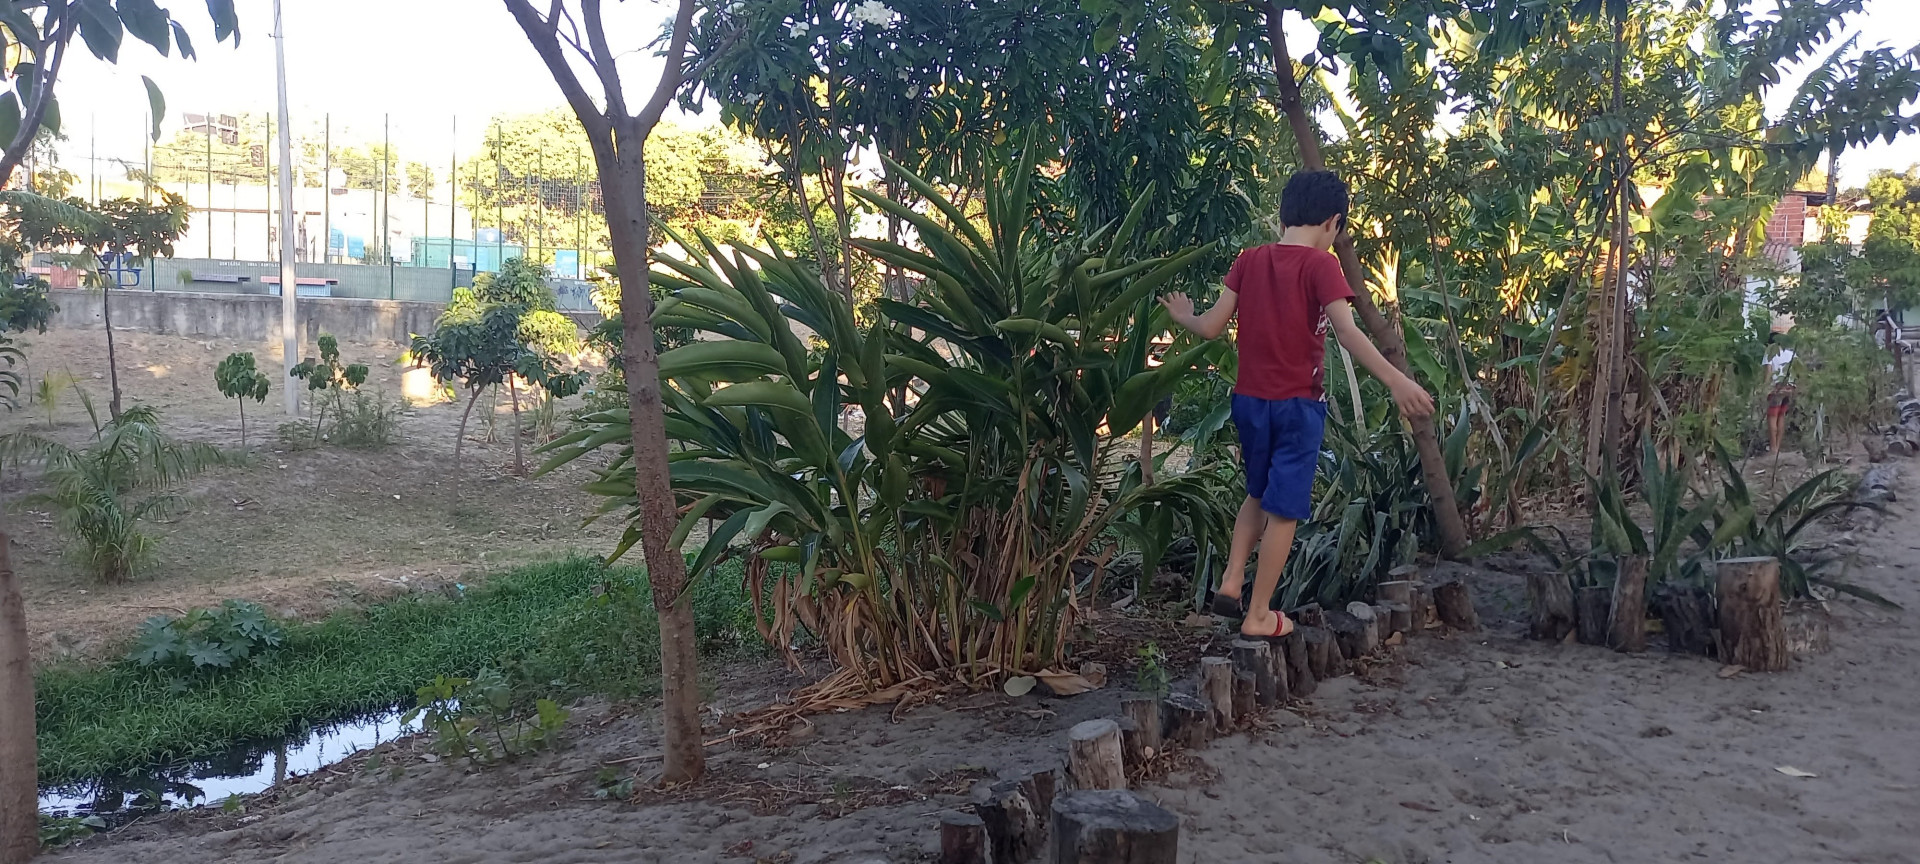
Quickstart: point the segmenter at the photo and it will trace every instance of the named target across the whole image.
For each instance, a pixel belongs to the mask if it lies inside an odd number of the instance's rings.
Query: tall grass
[[[122,661],[98,666],[60,665],[42,670],[36,680],[41,782],[64,783],[212,756],[241,741],[271,739],[336,719],[385,709],[412,697],[416,688],[442,674],[468,676],[488,666],[504,670],[527,696],[570,697],[594,693],[620,698],[649,694],[658,678],[658,641],[643,574],[632,568],[609,569],[590,559],[574,559],[501,572],[476,589],[396,599],[361,611],[341,612],[319,623],[288,625],[286,644],[243,668],[185,678]],[[699,635],[709,653],[757,643],[736,567],[701,580],[694,598]]]

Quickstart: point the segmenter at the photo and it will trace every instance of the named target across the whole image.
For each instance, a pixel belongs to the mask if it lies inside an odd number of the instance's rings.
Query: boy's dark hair
[[[1281,223],[1283,227],[1318,225],[1335,216],[1344,216],[1349,210],[1349,187],[1337,175],[1329,171],[1302,171],[1292,175],[1282,191],[1280,210]]]

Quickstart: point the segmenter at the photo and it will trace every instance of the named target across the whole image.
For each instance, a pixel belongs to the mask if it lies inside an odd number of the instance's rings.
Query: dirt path
[[[1912,612],[1888,613],[1854,600],[1836,601],[1832,652],[1797,661],[1787,674],[1720,678],[1713,662],[1652,652],[1634,657],[1578,645],[1545,645],[1522,640],[1516,579],[1490,573],[1478,596],[1490,630],[1476,638],[1417,639],[1401,668],[1376,685],[1350,678],[1324,684],[1310,706],[1274,714],[1273,728],[1220,741],[1147,793],[1183,815],[1182,862],[1388,863],[1705,861],[1920,862],[1920,655]],[[595,770],[603,761],[653,752],[656,738],[648,718],[605,709],[582,709],[570,749],[479,772],[425,762],[405,745],[290,784],[243,815],[174,814],[50,858],[68,864],[153,860],[370,864],[418,860],[423,848],[441,862],[904,862],[928,860],[935,812],[961,803],[973,779],[1058,765],[1069,725],[1115,711],[1110,690],[1064,700],[989,696],[920,708],[894,724],[881,711],[828,716],[785,749],[719,748],[708,800],[613,803],[594,799]],[[1853,579],[1913,609],[1920,608],[1920,511],[1902,502],[1883,527],[1865,534]],[[726,713],[759,704],[793,681],[761,665],[720,671],[712,729],[727,729]],[[1819,775],[1797,779],[1775,770],[1783,765]]]
[[[22,500],[40,485],[7,472],[0,486],[24,587],[37,660],[100,656],[129,636],[138,620],[233,598],[252,599],[290,616],[317,616],[333,608],[460,579],[483,578],[485,569],[572,554],[601,554],[612,547],[617,530],[611,523],[582,529],[581,520],[596,503],[578,489],[587,472],[571,468],[537,480],[511,474],[511,409],[482,398],[470,430],[462,466],[455,468],[451,458],[461,405],[425,399],[404,410],[396,445],[372,450],[292,449],[277,441],[282,383],[276,379],[266,405],[248,405],[253,458],[247,467],[212,470],[179,490],[184,507],[151,528],[158,539],[151,567],[129,585],[101,586],[73,561],[50,513]],[[279,368],[279,347],[123,332],[116,334],[125,403],[153,405],[170,435],[232,447],[240,444],[238,405],[220,396],[212,382],[213,367],[231,351],[252,351],[266,369]],[[69,372],[103,416],[108,407],[104,339],[101,331],[55,331],[25,336],[28,365],[22,371],[30,391],[46,376]],[[78,395],[70,389],[52,406],[23,397],[15,411],[0,414],[0,433],[24,432],[83,443],[93,429]],[[370,365],[369,390],[401,398],[400,345],[342,343],[343,359]]]

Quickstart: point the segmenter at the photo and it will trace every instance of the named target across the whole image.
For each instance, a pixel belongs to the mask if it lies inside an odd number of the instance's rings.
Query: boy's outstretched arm
[[[1202,315],[1195,315],[1192,302],[1184,293],[1173,293],[1162,296],[1159,301],[1168,311],[1174,322],[1206,339],[1218,338],[1222,334],[1233,317],[1237,303],[1237,292],[1229,289],[1223,291],[1214,305]]]
[[[1343,299],[1326,304],[1325,312],[1340,344],[1373,375],[1387,385],[1402,414],[1409,417],[1425,417],[1434,414],[1434,403],[1430,395],[1416,382],[1389,363],[1355,322],[1349,302]]]

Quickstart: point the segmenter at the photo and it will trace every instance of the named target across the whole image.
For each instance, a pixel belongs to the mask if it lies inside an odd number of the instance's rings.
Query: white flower
[[[728,5],[726,11],[730,14],[736,15],[741,13],[745,7],[744,0],[738,0]]]
[[[762,100],[762,95],[758,93],[748,93],[741,97],[742,103],[751,106],[757,105]]]
[[[896,72],[897,79],[903,82],[909,81],[911,76],[909,69],[901,69]]]
[[[796,22],[790,25],[790,37],[797,38],[805,36],[810,28],[810,25],[806,22]]]
[[[893,10],[879,0],[863,0],[849,9],[849,19],[863,26],[885,27],[891,24],[895,14]]]
[[[910,99],[916,99],[919,97],[921,90],[920,86],[916,84],[908,89],[907,94]]]

